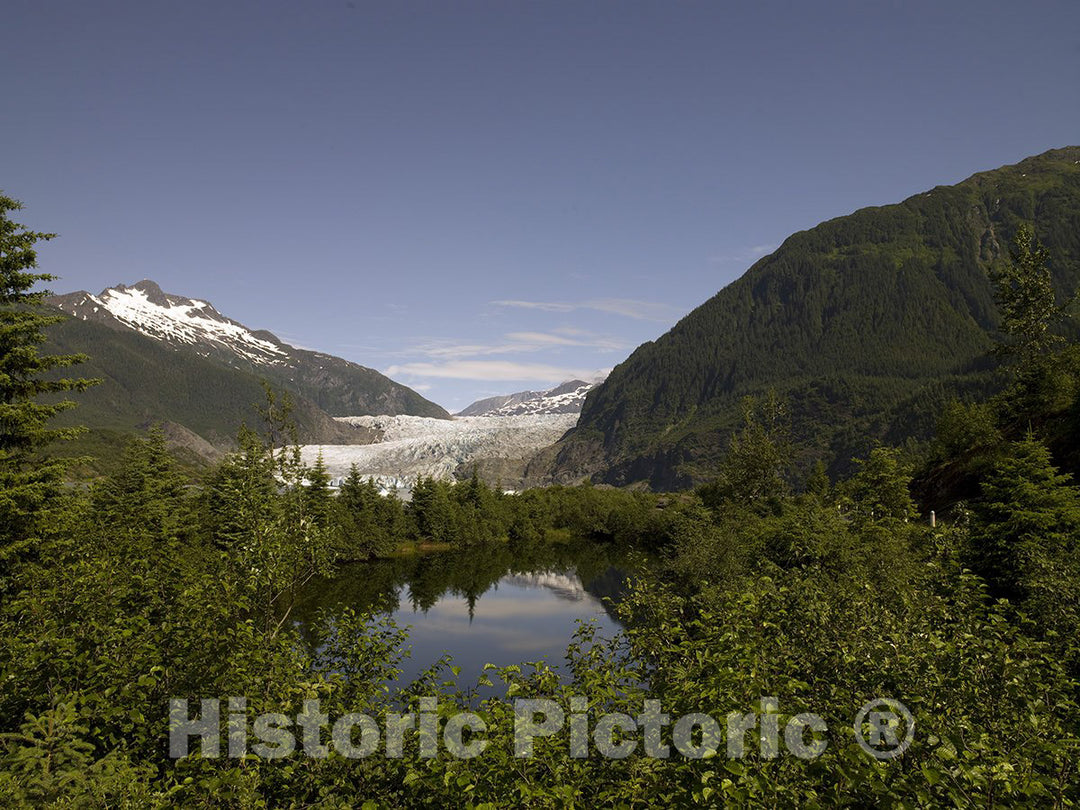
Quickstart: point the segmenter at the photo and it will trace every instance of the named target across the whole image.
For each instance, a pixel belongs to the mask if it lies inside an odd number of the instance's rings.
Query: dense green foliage
[[[225,462],[202,490],[188,490],[173,473],[159,436],[132,445],[124,472],[71,499],[38,558],[24,563],[0,617],[4,639],[0,695],[9,734],[0,763],[0,788],[16,802],[70,801],[97,806],[173,804],[196,806],[349,806],[369,799],[382,806],[509,805],[803,804],[900,806],[1066,804],[1076,802],[1076,602],[1060,599],[1079,575],[1074,524],[1080,492],[1049,467],[1048,454],[1034,437],[1014,452],[1017,462],[986,481],[986,494],[966,521],[937,528],[913,519],[908,476],[894,451],[877,450],[848,482],[819,482],[816,492],[744,502],[650,495],[595,487],[553,488],[506,497],[473,481],[456,486],[424,481],[427,496],[408,504],[378,495],[355,475],[337,498],[325,498],[318,470],[301,469],[288,448],[272,448],[248,433],[243,452]],[[318,697],[330,716],[358,710],[380,718],[453,676],[449,664],[398,694],[387,695],[383,685],[398,672],[402,639],[396,629],[338,606],[330,613],[304,615],[303,634],[289,623],[304,583],[332,573],[336,554],[380,554],[401,540],[458,544],[478,559],[531,558],[548,537],[589,532],[594,543],[639,544],[661,552],[664,560],[622,604],[626,635],[612,643],[595,641],[586,627],[568,649],[569,681],[540,663],[486,674],[506,695],[479,704],[443,686],[442,723],[460,706],[473,705],[487,723],[488,749],[476,759],[420,758],[410,733],[404,758],[324,759],[167,759],[167,698],[245,694],[250,716],[273,710],[295,715],[304,699]],[[762,695],[777,697],[780,727],[800,711],[815,711],[828,722],[825,754],[814,760],[762,756],[751,736],[750,753],[742,759],[669,757],[572,758],[564,736],[541,741],[532,760],[513,757],[513,699],[534,696],[568,704],[573,695],[585,696],[592,718],[615,709],[638,715],[644,698],[658,699],[671,715],[755,710]],[[877,763],[854,744],[849,719],[862,703],[881,695],[901,698],[915,715],[918,734],[910,750],[895,763]],[[344,531],[345,526],[400,527],[376,541]],[[486,587],[469,565],[459,588]],[[537,531],[531,539],[513,538],[522,519]]]
[[[24,502],[35,540],[6,557],[0,618],[0,796],[13,807],[442,807],[563,806],[1070,807],[1080,803],[1080,490],[1064,467],[1075,461],[1080,369],[1071,330],[1050,331],[1063,313],[1042,287],[1048,257],[1020,230],[1011,269],[994,278],[1008,360],[1000,392],[984,402],[953,402],[943,410],[930,448],[876,446],[858,458],[848,476],[830,477],[795,430],[797,408],[780,393],[742,402],[742,425],[727,442],[714,480],[693,492],[663,495],[588,485],[505,494],[480,482],[418,481],[410,501],[383,495],[354,471],[335,496],[322,463],[301,464],[288,402],[267,391],[263,432],[241,431],[237,448],[193,488],[178,474],[158,431],[131,443],[117,471],[84,490],[50,484],[48,503]],[[464,594],[480,593],[507,559],[546,559],[567,541],[649,550],[655,558],[617,608],[626,629],[613,640],[600,640],[586,624],[569,643],[562,673],[541,662],[486,669],[478,684],[458,683],[453,661],[444,661],[412,683],[393,689],[407,639],[394,625],[341,603],[317,613],[301,599],[311,586],[380,588],[400,574],[400,555],[434,545],[454,547],[461,567],[450,575]],[[466,760],[426,749],[426,729],[404,731],[402,756],[347,757],[336,747],[321,756],[231,754],[233,716],[219,757],[169,757],[169,700],[244,696],[234,715],[245,728],[266,711],[297,717],[310,699],[331,719],[362,711],[387,730],[390,716],[437,693],[436,731],[467,706],[486,722],[485,751]],[[673,718],[696,712],[721,721],[731,712],[756,714],[743,736],[690,739],[703,756],[647,754],[642,728],[610,740],[634,743],[622,758],[578,753],[568,733],[536,740],[531,758],[515,756],[515,700],[545,698],[596,726],[602,714],[642,715],[649,698]],[[893,760],[877,760],[856,742],[874,721],[853,721],[860,707],[881,697],[902,701],[915,718],[911,746]],[[380,558],[358,586],[333,577],[341,561]],[[34,357],[36,329],[8,349],[12,359]],[[806,759],[791,753],[790,729],[818,750]],[[46,434],[31,420],[26,442],[37,448]],[[782,730],[786,750],[772,748],[768,727]],[[944,507],[937,527],[924,518],[929,505]],[[6,475],[31,475],[8,455]],[[821,716],[822,728],[798,719],[808,711]],[[673,743],[670,723],[652,743]],[[4,547],[20,540],[5,524]],[[480,702],[474,686],[498,691]]]
[[[805,467],[824,459],[834,474],[850,472],[849,459],[866,454],[875,440],[898,443],[909,437],[930,438],[934,418],[953,396],[982,396],[998,387],[987,353],[1000,317],[987,271],[1007,260],[1006,247],[1021,222],[1028,222],[1054,258],[1049,267],[1056,291],[1075,290],[1080,274],[1080,147],[1068,147],[920,194],[896,205],[864,209],[794,235],[656,341],[642,345],[588,396],[578,428],[563,443],[554,465],[560,479],[586,475],[617,485],[646,480],[662,490],[712,478],[731,432],[739,426],[741,397],[774,388],[791,403],[792,430],[807,447]]]

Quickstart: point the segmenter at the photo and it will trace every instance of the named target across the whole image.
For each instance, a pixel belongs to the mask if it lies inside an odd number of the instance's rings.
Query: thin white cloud
[[[630,347],[624,342],[612,337],[600,335],[582,330],[573,330],[573,337],[554,329],[554,332],[516,332],[504,334],[502,342],[489,344],[471,343],[458,343],[448,340],[432,340],[413,347],[403,354],[417,354],[434,359],[449,360],[495,355],[541,351],[565,347],[587,348],[607,352],[624,350]]]
[[[442,359],[454,359],[507,353],[526,350],[520,347],[503,344],[490,344],[456,343],[452,341],[430,341],[401,352],[406,355],[417,354],[428,357]]]
[[[505,335],[505,337],[513,342],[544,347],[551,346],[578,346],[582,345],[582,341],[577,340],[553,333],[533,332],[513,332]]]
[[[572,379],[592,380],[603,374],[602,370],[565,367],[539,363],[522,363],[498,360],[456,360],[441,363],[419,362],[392,365],[384,372],[391,377],[402,375],[430,378],[494,381],[560,382]]]
[[[663,322],[669,321],[681,313],[674,307],[666,303],[629,299],[608,298],[577,302],[546,302],[519,300],[498,300],[490,302],[496,306],[531,309],[543,311],[566,313],[578,310],[592,310],[636,319]]]
[[[546,348],[552,346],[568,346],[598,349],[604,351],[612,351],[628,348],[627,344],[614,338],[602,336],[578,330],[575,336],[568,336],[564,334],[558,334],[558,329],[552,333],[536,332],[519,332],[509,333],[504,337],[516,344]]]
[[[567,303],[545,302],[539,302],[519,300],[495,300],[490,303],[498,306],[522,308],[534,309],[543,311],[558,312],[564,313],[573,311],[576,309],[585,308],[585,304],[579,305]]]

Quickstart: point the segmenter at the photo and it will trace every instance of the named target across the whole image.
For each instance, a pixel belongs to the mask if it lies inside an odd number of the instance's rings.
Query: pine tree
[[[330,488],[330,477],[327,471],[321,449],[314,463],[306,469],[305,474],[306,487],[302,490],[303,495],[302,499],[306,514],[319,526],[324,527],[328,525],[332,504],[332,494]]]
[[[409,509],[415,519],[419,540],[438,543],[451,541],[454,533],[455,513],[447,484],[430,477],[420,477],[415,484]]]
[[[1051,330],[1064,318],[1064,311],[1057,305],[1052,275],[1048,267],[1049,253],[1039,242],[1030,226],[1022,224],[1015,235],[1011,251],[1012,261],[990,275],[995,287],[995,297],[1001,312],[1000,328],[1004,337],[997,350],[998,354],[1012,360],[1021,369],[1039,363],[1062,342],[1062,338]]]
[[[494,493],[479,477],[478,471],[474,465],[470,478],[457,484],[450,491],[456,517],[455,541],[462,545],[496,541],[504,531],[501,506]]]
[[[267,405],[260,409],[265,421],[266,440],[245,427],[239,434],[240,452],[224,462],[208,482],[203,502],[213,539],[230,547],[228,558],[246,580],[248,603],[258,624],[273,637],[285,626],[303,588],[314,577],[331,573],[335,556],[328,527],[317,522],[308,512],[306,478],[308,471],[302,461],[299,445],[295,443],[296,428],[289,418],[288,397],[279,398],[266,386]]]
[[[202,523],[210,541],[223,547],[232,547],[250,542],[273,518],[277,508],[277,487],[274,475],[274,459],[258,435],[243,426],[238,435],[238,452],[226,458],[207,478],[202,493]]]
[[[185,496],[185,483],[166,447],[164,434],[160,428],[153,428],[146,439],[134,438],[125,449],[120,470],[96,488],[93,501],[95,518],[113,534],[123,535],[128,539],[161,544],[184,535],[191,523]]]
[[[783,497],[789,490],[786,476],[792,462],[793,453],[787,408],[773,389],[760,403],[754,397],[745,397],[742,404],[744,425],[740,431],[731,437],[726,455],[722,461],[717,479],[699,490],[706,505],[716,508],[726,503],[741,506],[759,505]]]
[[[380,556],[391,552],[402,539],[403,512],[401,503],[394,494],[382,495],[372,479],[362,477],[356,464],[352,464],[348,475],[341,485],[338,497],[334,501],[334,521],[338,544],[344,556],[350,559],[360,559]]]
[[[806,492],[816,498],[821,502],[825,502],[829,497],[832,484],[827,471],[825,463],[822,459],[818,459],[806,481],[805,488]]]
[[[860,470],[847,484],[851,502],[853,519],[860,524],[871,522],[894,521],[911,521],[918,515],[910,493],[911,476],[909,467],[900,460],[900,452],[893,448],[878,447],[872,450],[868,458],[857,460]]]
[[[983,484],[983,499],[975,505],[976,527],[969,559],[972,568],[986,580],[993,595],[1038,608],[1041,612],[1062,607],[1075,614],[1077,607],[1077,580],[1080,576],[1080,491],[1072,483],[1071,476],[1060,473],[1052,463],[1048,447],[1030,434],[1010,447],[1010,452]]]
[[[1027,225],[1020,227],[1014,240],[1011,263],[994,273],[995,296],[1001,311],[1001,338],[995,352],[1013,373],[1015,383],[1002,395],[1000,412],[1012,425],[1015,437],[1030,426],[1040,430],[1047,421],[1067,411],[1076,402],[1080,385],[1076,347],[1064,339],[1060,328],[1069,316],[1069,306],[1058,306],[1049,266],[1050,253],[1041,246]]]
[[[42,450],[55,440],[73,438],[80,430],[48,428],[49,421],[60,412],[75,406],[72,400],[37,401],[41,395],[85,390],[94,380],[45,378],[50,370],[70,366],[87,359],[80,355],[40,355],[37,350],[44,340],[43,328],[63,320],[63,316],[44,315],[39,309],[48,291],[34,289],[40,282],[54,280],[51,274],[32,272],[37,266],[36,242],[51,240],[56,235],[27,230],[9,218],[10,213],[22,209],[22,204],[0,193],[0,556],[7,557],[23,546],[42,528],[49,506],[62,491],[63,474],[68,462],[43,457]]]

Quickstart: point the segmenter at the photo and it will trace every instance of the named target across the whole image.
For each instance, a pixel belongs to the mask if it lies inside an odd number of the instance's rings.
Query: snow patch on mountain
[[[241,324],[222,315],[207,301],[166,294],[154,282],[142,281],[130,287],[123,285],[107,289],[97,296],[85,293],[77,299],[58,297],[58,304],[62,309],[85,320],[91,307],[94,314],[104,310],[122,324],[152,338],[198,346],[204,344],[224,348],[251,362],[263,365],[283,365],[289,356],[286,350],[273,342],[259,337]]]
[[[420,476],[450,480],[461,464],[482,458],[523,458],[555,442],[577,422],[578,413],[457,417],[449,420],[410,416],[367,416],[337,417],[341,421],[381,432],[382,440],[370,445],[307,445],[300,448],[305,463],[313,463],[321,452],[328,473],[336,483],[349,474],[350,466],[355,463],[362,477],[371,477],[384,489],[398,488],[409,491]]]
[[[458,414],[463,417],[480,416],[502,417],[526,415],[580,413],[587,393],[596,384],[573,379],[554,388],[542,391],[526,391],[513,394],[486,398],[473,403]]]

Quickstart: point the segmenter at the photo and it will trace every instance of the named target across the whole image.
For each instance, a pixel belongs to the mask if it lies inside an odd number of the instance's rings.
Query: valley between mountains
[[[436,404],[374,370],[328,354],[297,349],[268,332],[253,330],[221,314],[210,302],[165,292],[153,281],[144,280],[130,286],[121,285],[93,294],[83,291],[50,298],[49,303],[71,316],[50,335],[58,352],[88,354],[90,373],[105,380],[86,394],[78,416],[90,424],[99,443],[118,433],[161,424],[172,447],[194,464],[215,461],[231,449],[240,424],[259,427],[255,406],[264,398],[261,381],[288,392],[294,404],[293,414],[305,459],[313,462],[321,454],[333,479],[344,478],[352,465],[385,488],[408,492],[419,477],[452,479],[477,472],[512,489],[526,485],[525,470],[535,452],[558,441],[575,423],[591,383],[575,379],[548,390],[526,391],[478,400],[453,417]]]
[[[616,485],[678,490],[709,481],[743,417],[742,400],[774,391],[785,404],[786,424],[802,448],[797,466],[804,472],[821,462],[832,476],[843,475],[878,442],[928,441],[944,404],[955,398],[981,398],[999,389],[1002,381],[991,353],[998,317],[989,274],[1007,258],[1007,246],[1020,223],[1029,222],[1050,253],[1054,286],[1063,297],[1080,283],[1080,147],[1065,147],[927,191],[897,204],[867,208],[794,235],[664,334],[636,349],[599,384],[574,379],[550,390],[526,391],[478,400],[453,417],[439,405],[372,368],[336,356],[293,347],[269,332],[251,329],[219,312],[209,301],[164,292],[152,281],[54,296],[48,302],[71,317],[50,332],[50,350],[88,355],[87,374],[105,381],[82,396],[77,420],[93,429],[80,446],[106,458],[127,433],[161,423],[172,446],[195,467],[231,450],[241,423],[256,427],[264,383],[291,396],[297,437],[308,460],[322,456],[333,476],[341,477],[353,463],[387,487],[406,487],[419,476],[453,478],[476,473],[508,488],[590,480]]]

